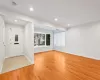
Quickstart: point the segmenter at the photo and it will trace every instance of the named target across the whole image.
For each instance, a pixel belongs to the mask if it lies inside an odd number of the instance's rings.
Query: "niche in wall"
[[[57,46],[61,47],[65,47],[65,34],[67,33],[63,32],[59,31],[61,32],[55,32],[54,35],[54,46],[56,46],[57,48]]]
[[[34,33],[34,46],[50,46],[50,34],[38,33]]]
[[[25,66],[30,66],[28,65],[34,64],[34,60],[33,53],[34,53],[33,48],[34,47],[33,43],[34,29],[33,22],[26,20],[24,20],[20,18],[16,18],[15,14],[13,17],[13,15],[11,16],[5,14],[3,15],[4,16],[0,15],[0,26],[1,24],[0,29],[0,50],[1,48],[0,53],[1,53],[0,56],[0,74],[8,72],[14,70],[18,69]],[[16,19],[17,21],[17,22],[15,21]],[[16,61],[16,65],[15,63]]]

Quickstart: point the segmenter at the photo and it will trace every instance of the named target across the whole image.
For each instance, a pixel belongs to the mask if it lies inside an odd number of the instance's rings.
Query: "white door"
[[[4,39],[5,35],[4,32],[5,34],[5,27],[3,18],[0,16],[0,73],[2,68],[2,67],[5,56],[5,37]]]
[[[7,25],[6,32],[7,30],[7,41],[6,54],[7,56],[5,57],[11,57],[23,55],[23,43],[24,41],[23,40],[24,36],[23,38],[24,33],[23,32],[24,28],[19,26]]]

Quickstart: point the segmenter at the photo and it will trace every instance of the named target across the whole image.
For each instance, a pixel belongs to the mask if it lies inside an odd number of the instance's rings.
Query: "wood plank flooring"
[[[91,59],[78,56],[69,54],[56,51],[48,51],[50,52],[46,52],[35,54],[35,64],[33,65],[29,65],[31,66],[24,67],[20,69],[13,71],[3,74],[0,75],[0,80],[100,80],[100,62],[99,60],[95,60]]]

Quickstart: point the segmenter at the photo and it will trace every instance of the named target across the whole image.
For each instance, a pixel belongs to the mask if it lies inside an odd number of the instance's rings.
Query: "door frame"
[[[23,56],[24,54],[24,27],[22,33],[23,39],[22,43],[23,41],[22,45],[23,47],[23,51],[20,55],[10,56],[12,55],[8,56],[7,52],[8,53],[7,49],[10,44],[7,43],[9,43],[8,40],[8,36],[10,35],[7,35],[8,32],[7,32],[9,29],[8,30],[6,25],[6,40],[7,40],[6,43],[6,53],[5,51],[6,55],[5,58],[10,58],[19,56]],[[8,26],[11,25],[12,28],[13,24],[9,24],[8,24]],[[18,27],[16,26],[15,24],[16,28]],[[24,26],[19,26],[22,27]],[[8,27],[8,28],[9,28],[10,27]]]

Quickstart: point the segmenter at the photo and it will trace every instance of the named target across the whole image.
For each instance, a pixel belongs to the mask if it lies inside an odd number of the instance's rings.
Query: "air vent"
[[[12,4],[13,6],[17,6],[18,4],[14,1],[12,1]]]

